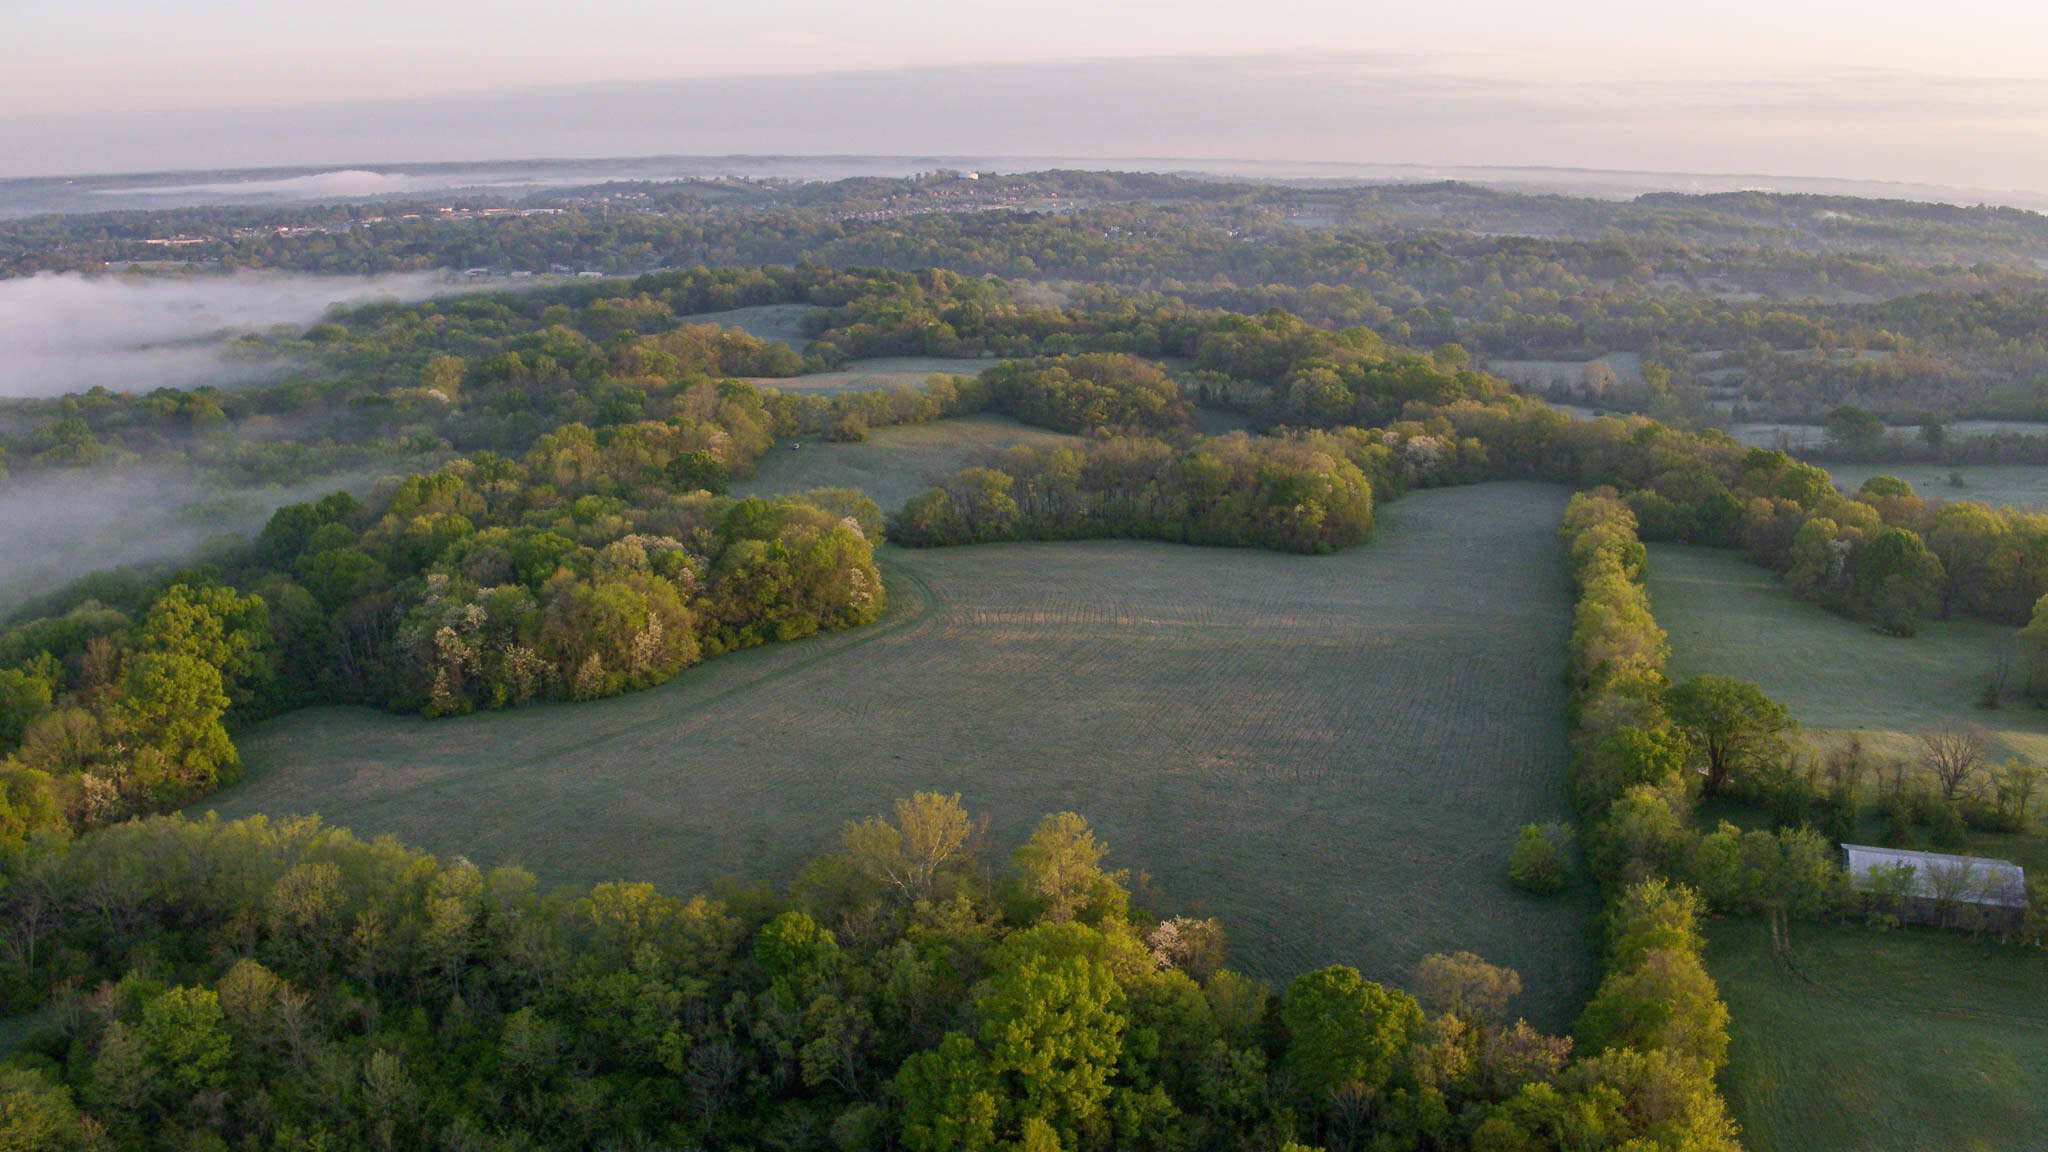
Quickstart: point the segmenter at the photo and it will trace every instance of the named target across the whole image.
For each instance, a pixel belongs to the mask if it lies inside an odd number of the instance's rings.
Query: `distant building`
[[[1856,891],[1898,899],[1900,918],[1919,922],[1949,924],[1964,919],[2003,930],[2017,924],[2027,907],[2025,872],[2020,865],[2002,860],[1850,844],[1844,844],[1845,869]]]

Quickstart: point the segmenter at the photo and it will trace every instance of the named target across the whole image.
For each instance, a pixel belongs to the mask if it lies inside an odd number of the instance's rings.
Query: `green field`
[[[308,709],[245,733],[246,778],[207,804],[228,816],[313,811],[365,835],[389,833],[433,851],[522,864],[555,881],[648,878],[676,891],[700,890],[722,876],[781,883],[802,861],[834,848],[839,827],[915,789],[957,790],[1012,845],[1043,812],[1067,808],[1087,815],[1113,850],[1109,863],[1149,873],[1159,909],[1225,916],[1239,965],[1270,978],[1337,961],[1401,984],[1425,952],[1466,948],[1522,971],[1529,990],[1518,1007],[1546,1027],[1562,1028],[1591,989],[1593,925],[1589,898],[1522,898],[1503,883],[1504,852],[1518,824],[1565,816],[1562,654],[1569,602],[1554,528],[1566,493],[1545,486],[1499,485],[1421,492],[1385,509],[1381,539],[1345,555],[1323,558],[1118,541],[884,552],[892,609],[869,629],[721,658],[653,691],[600,702],[427,722],[354,709]]]
[[[959,469],[975,451],[1025,444],[1034,446],[1081,445],[1079,438],[1029,426],[996,414],[982,414],[918,425],[897,426],[871,430],[864,442],[842,444],[814,438],[779,443],[758,461],[754,473],[733,485],[736,496],[769,496],[800,493],[821,486],[862,488],[887,513],[927,488],[932,477]]]
[[[802,329],[802,318],[812,307],[803,303],[753,306],[718,312],[697,314],[681,318],[681,322],[699,325],[713,325],[740,330],[764,342],[785,344],[801,352],[808,341]]]
[[[888,391],[898,388],[920,389],[933,374],[974,376],[995,364],[994,360],[927,357],[888,357],[849,362],[839,370],[784,378],[752,378],[757,386],[791,392],[820,393]]]
[[[1951,502],[1971,501],[1996,506],[2007,505],[2030,508],[2048,507],[2048,465],[1993,465],[1949,467],[1923,464],[1831,464],[1824,466],[1838,486],[1854,493],[1870,476],[1884,475],[1906,480],[1921,499],[1940,499]],[[1951,472],[1960,475],[1964,482],[1959,488],[1951,483]]]
[[[1733,1108],[1759,1152],[2039,1148],[2048,1116],[2048,965],[2038,951],[2009,949],[1959,935],[1796,924],[1789,968],[1773,955],[1763,923],[1729,921],[1715,927],[1709,961],[1733,1016],[1731,1065],[1723,1080]],[[1668,545],[1650,547],[1650,590],[1657,619],[1670,635],[1674,681],[1709,671],[1753,680],[1789,709],[1816,744],[1838,741],[1854,730],[1881,757],[1915,756],[1914,731],[1945,718],[1983,726],[1993,758],[2016,754],[2048,761],[2048,722],[2039,710],[2013,703],[1993,712],[1975,707],[1977,692],[2011,640],[2011,629],[1979,622],[1929,622],[1913,640],[1894,639],[1792,597],[1775,575],[1728,552]],[[2034,872],[2048,867],[2048,839],[2038,818],[2028,836],[1971,834],[1970,852],[2017,861]]]
[[[1731,552],[1672,545],[1652,545],[1649,584],[1656,618],[1669,635],[1672,651],[1668,671],[1675,682],[1709,671],[1754,681],[1792,713],[1812,746],[1823,747],[1858,732],[1873,756],[1917,760],[1921,749],[1914,733],[1945,719],[1982,727],[1989,759],[1995,763],[2013,755],[2048,764],[2048,714],[2014,697],[1998,710],[1977,708],[1979,690],[1992,677],[2000,654],[2012,650],[2012,629],[1981,621],[1924,622],[1914,639],[1890,637],[1791,596],[1774,573],[1748,564]],[[2014,861],[2032,870],[2048,869],[2048,826],[2038,810],[2029,835],[1971,834],[1971,852]]]
[[[1710,932],[1708,963],[1731,1013],[1731,1062],[1722,1082],[1752,1152],[2011,1152],[2048,1146],[2048,965],[2037,951],[2011,948],[1957,934],[1916,930],[1882,933],[1858,926],[1795,923],[1787,956],[1774,955],[1763,921],[1720,921]]]
[[[1899,754],[1910,752],[1911,733],[1944,719],[1980,724],[1989,732],[1995,755],[2020,754],[2048,763],[2048,714],[2014,701],[1993,712],[1975,706],[1982,688],[1994,676],[2001,654],[2016,654],[2013,629],[1984,621],[1925,621],[1914,639],[1893,638],[1794,597],[1773,571],[1748,564],[1733,552],[1673,545],[1651,545],[1649,586],[1656,618],[1669,635],[1672,651],[1669,672],[1674,681],[1709,671],[1753,680],[1817,735],[1861,730],[1882,750]]]

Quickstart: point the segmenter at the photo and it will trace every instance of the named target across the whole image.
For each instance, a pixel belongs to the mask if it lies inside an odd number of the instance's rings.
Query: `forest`
[[[1818,419],[1844,402],[1908,422],[1931,410],[1947,418],[2039,419],[2048,407],[2033,384],[2044,374],[2042,259],[2048,259],[2048,230],[2028,211],[1754,193],[1699,197],[1654,195],[1623,203],[1506,193],[1452,185],[1379,188],[1287,188],[1136,174],[1045,173],[971,180],[956,174],[814,185],[737,181],[590,188],[519,203],[387,204],[295,209],[200,208],[93,216],[52,216],[0,223],[0,269],[10,274],[132,266],[145,276],[255,268],[362,273],[441,268],[541,275],[596,271],[616,276],[705,265],[917,269],[1163,296],[1251,315],[1278,306],[1325,326],[1368,326],[1395,343],[1423,347],[1459,342],[1484,359],[1579,362],[1614,353],[1637,354],[1659,371],[1642,380],[1574,382],[1573,393],[1612,408],[1696,419]]]

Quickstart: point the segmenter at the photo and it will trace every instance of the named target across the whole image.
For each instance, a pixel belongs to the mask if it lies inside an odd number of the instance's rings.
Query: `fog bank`
[[[289,486],[272,485],[233,491],[206,487],[179,470],[141,468],[109,473],[36,477],[0,485],[0,613],[10,612],[30,598],[57,590],[90,572],[131,564],[184,563],[194,558],[208,538],[229,533],[253,538],[278,507],[319,497],[339,488],[363,493],[384,471],[350,471]]]
[[[167,277],[45,275],[0,281],[0,398],[48,397],[102,386],[112,390],[134,392],[237,382],[261,373],[260,367],[224,358],[218,345],[221,337],[283,324],[301,327],[317,321],[331,305],[385,297],[415,300],[454,288],[439,272],[379,277],[329,277],[268,273]]]

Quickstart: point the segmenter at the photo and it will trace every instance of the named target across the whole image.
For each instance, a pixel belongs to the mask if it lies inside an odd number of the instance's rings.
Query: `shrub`
[[[1575,837],[1570,826],[1558,822],[1541,825],[1525,825],[1521,829],[1509,856],[1509,879],[1518,888],[1530,893],[1543,894],[1560,891],[1569,882]]]

